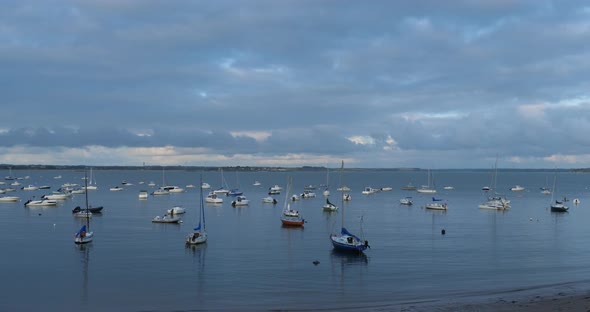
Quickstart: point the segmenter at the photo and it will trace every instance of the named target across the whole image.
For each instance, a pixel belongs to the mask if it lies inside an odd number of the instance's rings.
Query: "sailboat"
[[[238,171],[236,171],[236,188],[230,189],[228,193],[227,192],[227,196],[239,196],[243,194],[243,192],[239,190],[240,184],[239,185],[238,175]]]
[[[12,170],[10,166],[9,169],[9,175],[5,177],[5,180],[14,180],[16,179],[12,174]]]
[[[284,226],[303,226],[305,222],[300,215],[299,211],[291,209],[290,205],[289,196],[292,192],[292,179],[290,178],[288,187],[288,191],[286,193],[284,208],[281,215],[281,221]]]
[[[436,189],[431,188],[431,176],[430,169],[428,169],[428,185],[422,185],[421,188],[417,189],[417,192],[422,193],[426,193],[431,194],[436,193]]]
[[[425,207],[426,209],[439,210],[447,210],[448,208],[448,204],[445,202],[443,202],[443,199],[438,199],[434,197],[432,197],[432,202],[426,204]]]
[[[90,220],[91,212],[89,211],[88,196],[88,192],[85,192],[85,201],[86,205],[85,214],[86,224],[81,227],[79,231],[75,233],[74,242],[76,244],[84,244],[89,243],[93,241],[94,234],[90,229]],[[85,186],[87,186],[87,179],[85,179]],[[78,212],[81,213],[83,212]]]
[[[330,237],[334,249],[351,252],[362,252],[368,248],[369,244],[367,240],[364,240],[349,232],[344,226],[344,204],[342,199],[342,209],[341,213],[342,217],[341,225],[342,225],[340,234],[332,234]],[[341,171],[341,176],[342,174],[344,164],[342,160]]]
[[[549,189],[548,184],[548,177],[546,177],[546,186],[544,187],[539,188],[541,189],[541,193],[547,195],[552,193],[553,192]]]
[[[186,244],[191,245],[195,245],[205,243],[207,239],[207,233],[205,227],[205,220],[203,200],[203,192],[201,187],[200,196],[199,219],[198,225],[194,228],[192,233],[189,234],[186,238]],[[201,177],[201,185],[202,183],[202,175]]]
[[[323,205],[323,210],[330,211],[335,211],[339,208],[337,206],[329,201],[329,198],[326,198],[326,204]]]
[[[494,196],[488,197],[488,201],[483,203],[478,206],[482,209],[501,210],[505,210],[510,208],[510,200],[506,199],[506,197],[501,194],[494,192]],[[497,188],[497,165],[498,159],[496,158],[492,175],[492,180],[490,185],[492,186],[495,191]],[[488,190],[492,189],[491,186]],[[484,191],[488,191],[485,188]]]
[[[228,185],[227,184],[224,178],[223,172],[223,168],[220,168],[221,176],[221,185],[219,189],[212,191],[216,194],[226,194],[226,196],[229,192],[226,185]]]
[[[327,168],[326,181],[326,187],[324,191],[323,192],[323,196],[328,196],[330,195],[329,184],[329,168],[327,165],[326,170]]]
[[[555,200],[555,202],[553,202],[553,195],[555,191],[556,179],[556,175],[554,178],[552,194],[550,204],[550,208],[552,212],[567,212],[569,208],[569,207],[564,205],[562,201]]]
[[[94,169],[90,168],[90,183],[87,185],[85,187],[86,190],[97,190],[97,187],[96,182],[93,176],[93,170]]]

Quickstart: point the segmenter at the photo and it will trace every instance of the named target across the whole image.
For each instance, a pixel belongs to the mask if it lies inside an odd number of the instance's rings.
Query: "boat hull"
[[[16,202],[20,199],[19,197],[15,197],[7,196],[5,197],[0,197],[0,202]]]
[[[445,210],[445,211],[447,210],[447,206],[445,205],[434,205],[430,204],[425,206],[426,209],[435,210]]]
[[[566,206],[551,206],[551,211],[554,212],[567,212],[569,208]]]
[[[80,236],[76,235],[75,238],[74,243],[77,244],[86,244],[92,242],[93,238],[93,232],[86,232],[84,236]]]
[[[195,232],[195,233],[189,234],[186,239],[186,244],[189,245],[197,245],[205,243],[207,240],[207,233],[205,232]],[[198,234],[195,238],[195,234],[196,234],[198,233]]]
[[[333,235],[330,238],[334,249],[341,251],[348,252],[355,252],[360,253],[367,249],[369,243],[359,241],[355,239],[351,236],[345,235],[341,236]]]
[[[152,218],[152,223],[178,223],[180,222],[180,218],[176,217],[170,217],[164,216],[166,217],[160,217],[158,216],[153,219]]]
[[[328,211],[335,211],[339,208],[337,206],[328,204],[326,204],[323,206],[323,210]]]
[[[304,220],[304,219],[288,217],[283,216],[285,217],[281,218],[282,225],[287,226],[300,227],[304,226],[305,221]]]

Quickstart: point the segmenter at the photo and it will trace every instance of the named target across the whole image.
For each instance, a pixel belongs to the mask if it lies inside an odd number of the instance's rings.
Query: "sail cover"
[[[86,230],[86,225],[83,225],[80,229],[76,234],[78,236],[80,236],[82,232],[85,232]]]
[[[360,241],[361,239],[348,231],[348,230],[343,227],[342,226],[341,233],[342,235],[346,235],[351,236]]]

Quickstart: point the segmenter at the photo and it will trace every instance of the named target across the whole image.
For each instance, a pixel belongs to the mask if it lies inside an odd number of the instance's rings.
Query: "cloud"
[[[408,2],[374,1],[370,3],[260,0],[246,3],[227,1],[175,2],[133,1],[66,1],[60,2],[6,1],[0,14],[0,90],[3,106],[0,146],[7,154],[2,159],[11,163],[38,161],[65,163],[76,161],[107,164],[136,164],[144,161],[194,163],[319,164],[344,158],[356,166],[390,166],[431,167],[434,161],[442,167],[487,167],[498,152],[517,167],[588,166],[586,135],[590,84],[586,78],[590,69],[588,6],[584,1],[553,2],[541,1],[428,1]],[[553,157],[557,145],[564,157]]]

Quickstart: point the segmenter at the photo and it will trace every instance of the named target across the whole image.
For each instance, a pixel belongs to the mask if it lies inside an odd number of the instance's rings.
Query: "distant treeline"
[[[83,170],[88,168],[92,168],[100,170],[160,170],[164,169],[168,171],[218,171],[222,169],[225,171],[324,171],[328,168],[322,166],[282,167],[269,167],[247,166],[225,166],[221,167],[199,166],[151,166],[147,165],[143,166],[98,166],[76,165],[22,165],[0,164],[0,170],[7,170],[11,169],[16,170]],[[386,168],[382,169],[376,168],[346,168],[345,171],[353,171],[357,170],[368,171],[408,171],[421,170],[418,168]],[[339,168],[333,167],[332,170],[339,170]]]
[[[170,171],[218,171],[222,169],[225,171],[243,171],[247,172],[262,171],[277,171],[281,172],[294,171],[324,171],[328,168],[324,166],[281,167],[236,166],[210,167],[212,166],[157,166],[153,165],[135,166],[99,166],[77,165],[38,165],[40,164],[24,165],[0,164],[0,170],[7,170],[11,169],[18,170],[83,170],[91,167],[100,170],[160,170],[164,169]],[[562,169],[515,169],[517,168],[504,169],[498,168],[497,171],[544,172],[562,172],[585,173],[590,173],[590,168]],[[345,168],[345,171],[420,171],[427,170],[426,168]],[[489,171],[492,169],[469,169],[430,169],[433,171]],[[339,170],[339,167],[330,167],[331,170]]]

